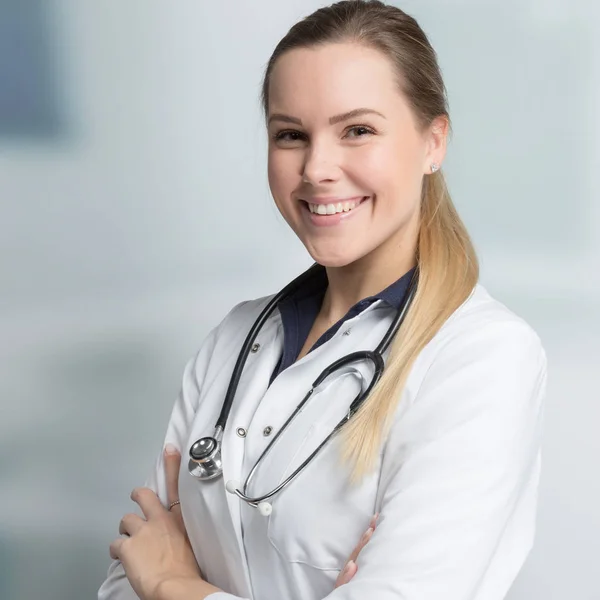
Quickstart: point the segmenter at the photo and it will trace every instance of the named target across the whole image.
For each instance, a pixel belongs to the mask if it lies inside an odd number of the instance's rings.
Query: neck
[[[374,252],[348,265],[341,267],[327,267],[328,285],[320,312],[321,317],[330,322],[336,322],[343,317],[354,304],[367,297],[377,294],[399,279],[403,275],[416,265],[415,250],[413,246],[410,252],[400,252],[396,247],[396,253],[389,254],[383,259]]]

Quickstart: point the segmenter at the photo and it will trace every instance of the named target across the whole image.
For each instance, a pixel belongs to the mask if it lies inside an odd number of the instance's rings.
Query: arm
[[[544,392],[546,377],[546,358],[538,338],[529,327],[520,322],[513,321],[506,323],[493,323],[469,332],[463,332],[442,347],[424,379],[417,397],[402,419],[396,422],[387,439],[380,482],[381,514],[377,529],[360,556],[358,573],[349,583],[332,591],[327,600],[483,600],[502,600],[532,547],[535,524],[535,491],[538,479]],[[202,598],[209,600],[235,600],[236,596],[220,592],[206,596],[194,596],[191,590],[166,590],[162,600]],[[521,511],[515,521],[516,508]]]
[[[205,581],[196,577],[185,579],[174,579],[164,581],[157,589],[156,600],[204,600],[208,598],[212,600],[238,598],[226,593]],[[344,568],[340,571],[335,584],[335,588],[341,587],[351,581],[356,574],[358,569],[356,563],[357,558],[364,547],[368,544],[377,525],[378,514],[375,514],[372,518],[368,529],[362,536],[357,545],[353,550]]]
[[[371,589],[381,590],[377,599],[400,598],[408,600],[503,600],[532,547],[535,527],[535,493],[539,476],[543,407],[546,378],[546,357],[538,338],[526,325],[515,322],[492,324],[448,343],[434,361],[406,418],[391,433],[385,456],[394,463],[379,483],[383,487],[381,525],[364,553],[360,571],[347,589],[331,594],[331,600],[367,598]]]
[[[184,371],[181,389],[173,408],[164,441],[163,448],[168,442],[173,444],[181,451],[187,438],[188,425],[192,422],[198,403],[201,385],[206,373],[211,355],[213,351],[218,327],[210,332],[197,355],[188,362]],[[138,596],[134,592],[126,576],[120,561],[116,560],[110,565],[106,579],[98,591],[98,600],[138,600]],[[145,482],[144,487],[148,487],[156,493],[164,505],[167,501],[167,490],[164,459],[163,451],[161,451],[150,476]]]

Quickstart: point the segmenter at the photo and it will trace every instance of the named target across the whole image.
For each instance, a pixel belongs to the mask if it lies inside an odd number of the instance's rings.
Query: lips
[[[325,214],[319,214],[314,212],[314,204],[312,211],[309,207],[309,203],[303,199],[302,204],[302,213],[305,220],[313,226],[319,227],[329,227],[338,225],[351,219],[362,212],[363,206],[371,200],[372,196],[355,197],[355,206],[350,210],[344,211],[342,205],[342,210],[330,212]],[[324,206],[331,207],[332,203],[325,205],[321,203],[316,206],[322,211]],[[345,204],[340,200],[341,205]]]
[[[349,198],[327,198],[321,199],[317,202],[301,199],[307,209],[313,214],[321,216],[352,212],[352,211],[370,197],[368,196],[357,196]]]

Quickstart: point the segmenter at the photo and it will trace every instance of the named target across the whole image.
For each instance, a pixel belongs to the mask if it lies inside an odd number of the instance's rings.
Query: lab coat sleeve
[[[537,336],[524,322],[516,321],[494,323],[456,334],[442,345],[430,366],[411,405],[395,423],[387,439],[380,480],[381,507],[378,525],[371,539],[358,558],[358,572],[351,582],[331,592],[328,600],[503,600],[532,547],[535,525],[535,504],[540,462],[540,448],[547,358]],[[517,524],[512,519],[531,485],[535,491],[534,500],[528,500]],[[234,600],[230,594],[214,593],[208,600]]]
[[[178,396],[174,404],[164,440],[153,470],[143,485],[156,492],[163,504],[167,503],[166,482],[162,449],[168,443],[173,443],[181,452],[186,441],[187,432],[196,411],[201,387],[210,361],[219,327],[215,327],[208,335],[197,354],[189,360],[184,370],[182,385]],[[107,577],[98,591],[98,600],[139,600],[130,585],[120,561],[113,561],[109,567]]]

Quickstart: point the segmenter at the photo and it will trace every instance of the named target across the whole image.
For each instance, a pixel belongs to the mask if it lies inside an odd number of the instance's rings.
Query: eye
[[[294,130],[284,130],[279,132],[278,132],[273,135],[273,139],[276,141],[287,142],[292,142],[302,141],[305,136],[301,132]]]
[[[374,135],[375,131],[370,128],[366,126],[360,125],[356,125],[351,127],[347,130],[346,137],[354,138],[354,139],[367,136],[368,135]],[[356,135],[349,135],[352,131]]]
[[[305,134],[296,130],[283,130],[275,133],[272,137],[274,141],[286,144],[293,144],[299,142],[306,141],[307,137]],[[343,138],[356,139],[370,135],[375,135],[376,132],[370,127],[362,125],[357,125],[347,128]]]

